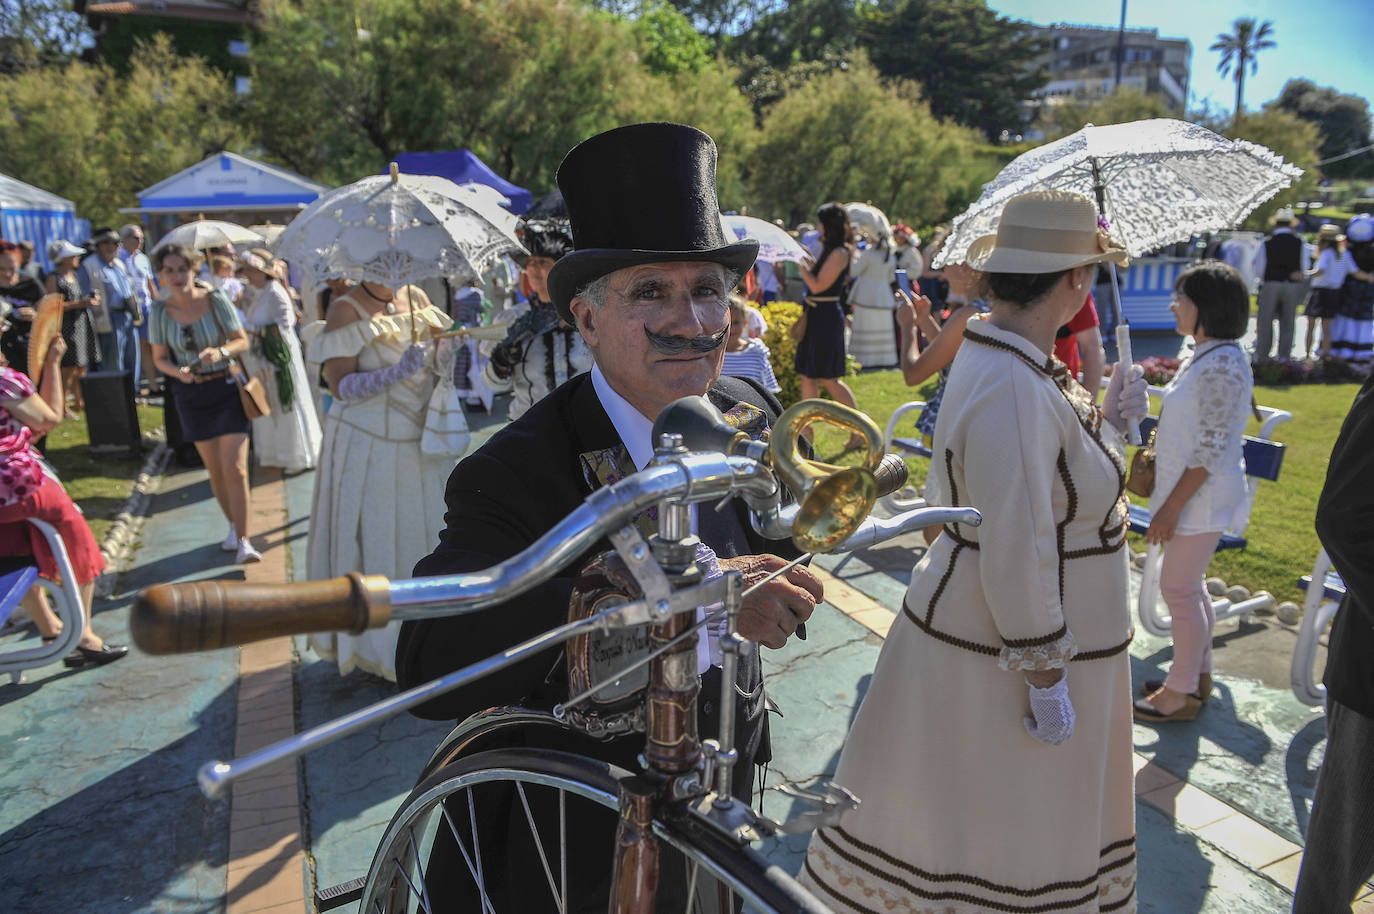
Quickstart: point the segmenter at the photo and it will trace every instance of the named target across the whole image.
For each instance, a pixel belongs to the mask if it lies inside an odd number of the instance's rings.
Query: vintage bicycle
[[[327,630],[365,631],[396,619],[422,619],[476,612],[522,595],[607,538],[612,546],[584,568],[585,587],[575,590],[566,623],[497,655],[236,760],[208,763],[198,772],[202,790],[213,797],[234,780],[333,741],[560,643],[567,645],[568,699],[552,709],[497,708],[462,721],[441,743],[385,831],[366,876],[320,894],[321,908],[359,899],[366,914],[450,910],[452,901],[437,901],[437,882],[458,873],[468,892],[459,909],[498,914],[499,880],[547,887],[548,910],[580,910],[578,892],[598,880],[597,905],[616,914],[647,914],[656,910],[822,912],[828,908],[750,845],[760,839],[834,824],[860,800],[833,783],[821,791],[779,788],[806,809],[785,822],[767,818],[733,795],[735,673],[744,641],[735,630],[745,591],[740,573],[703,576],[690,526],[691,506],[743,498],[755,529],[770,540],[791,537],[803,555],[866,547],[933,524],[979,524],[972,508],[923,508],[886,519],[868,517],[876,498],[906,481],[902,459],[883,455],[882,433],[868,416],[829,401],[803,401],[781,415],[769,442],[750,440],[701,398],[686,398],[670,406],[655,424],[656,456],[645,470],[599,490],[525,551],[477,573],[399,581],[354,573],[329,581],[273,585],[212,581],[159,585],[140,593],[133,614],[134,641],[147,652],[166,653],[214,649],[282,635]],[[698,740],[696,640],[701,629],[723,622],[719,738]],[[804,427],[819,421],[862,434],[869,445],[860,467],[837,467],[808,460],[797,442]],[[599,872],[583,873],[579,835],[568,832],[569,807],[588,804],[617,817],[615,839]],[[596,743],[642,732],[646,742],[637,773],[596,759]],[[494,818],[505,814],[528,829],[522,860],[504,859],[490,843]],[[631,521],[657,507],[657,530],[646,538]]]

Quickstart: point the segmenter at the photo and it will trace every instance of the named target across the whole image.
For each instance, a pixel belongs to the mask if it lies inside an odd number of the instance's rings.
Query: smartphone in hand
[[[897,286],[910,298],[912,295],[912,289],[907,271],[903,269],[897,269],[895,272]]]

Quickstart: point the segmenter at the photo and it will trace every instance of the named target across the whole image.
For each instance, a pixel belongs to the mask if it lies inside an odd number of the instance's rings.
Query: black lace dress
[[[77,366],[94,368],[98,366],[100,359],[100,351],[97,343],[93,322],[88,308],[64,310],[62,325],[62,336],[68,346],[61,363],[65,367]],[[58,275],[56,279],[57,292],[68,302],[77,301],[84,297],[77,279]]]

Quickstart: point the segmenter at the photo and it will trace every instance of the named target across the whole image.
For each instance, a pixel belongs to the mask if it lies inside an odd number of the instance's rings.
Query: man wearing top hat
[[[600,487],[645,467],[652,456],[651,424],[665,406],[683,396],[704,395],[742,428],[760,433],[781,411],[772,396],[752,382],[720,377],[730,290],[756,259],[756,241],[727,244],[721,229],[715,183],[716,145],[700,130],[675,124],[639,124],[590,137],[567,154],[556,175],[569,211],[576,249],[556,262],[546,282],[553,305],[580,333],[593,354],[594,367],[564,383],[458,465],[447,484],[447,524],[436,550],[415,567],[417,576],[484,569],[525,549]],[[604,542],[536,590],[479,614],[403,625],[397,652],[398,683],[405,689],[501,651],[567,621],[569,596],[579,568]],[[517,704],[548,709],[568,694],[561,647],[423,705],[416,713],[434,719],[460,719],[489,707]],[[782,647],[822,597],[821,583],[809,570],[798,565],[747,599],[738,623],[742,636],[775,649]],[[752,529],[739,502],[730,511],[699,510],[697,533],[726,569],[742,570],[748,585],[797,554],[791,543],[763,541]],[[754,763],[768,759],[762,681],[757,647],[742,656],[736,690],[737,795],[748,800],[752,787]],[[587,855],[583,898],[605,892],[615,816],[567,826]],[[720,669],[709,646],[699,650],[698,670],[702,675],[699,727],[701,737],[716,735]],[[634,771],[644,736],[635,734],[591,747],[596,756]],[[508,838],[517,842],[523,818],[512,810]],[[513,877],[508,888],[517,895],[524,887]],[[671,343],[696,342],[684,351]]]

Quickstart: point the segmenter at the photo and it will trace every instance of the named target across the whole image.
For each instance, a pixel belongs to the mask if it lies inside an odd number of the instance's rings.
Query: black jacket
[[[589,374],[582,374],[561,385],[456,467],[448,482],[446,525],[436,550],[416,565],[416,577],[484,569],[523,550],[580,504],[594,488],[583,469],[581,455],[622,444],[596,394]],[[404,624],[395,659],[399,685],[404,690],[492,655],[567,621],[568,600],[577,572],[593,554],[611,547],[603,541],[547,582],[509,603],[461,617]],[[485,708],[522,702],[545,709],[566,696],[566,675],[561,665],[562,648],[556,648],[420,706],[414,713],[429,719],[460,720]],[[752,382],[722,377],[707,395],[722,410],[744,401],[764,410],[771,425],[781,411],[775,399]],[[799,554],[789,541],[763,541],[748,525],[742,503],[736,502],[749,547],[738,554],[774,553],[789,559]],[[742,665],[741,675],[758,676],[756,654]],[[723,559],[737,553],[721,549],[703,530],[703,538]],[[711,696],[702,693],[703,708]],[[755,683],[741,687],[756,692]]]
[[[1354,401],[1331,453],[1326,481],[1319,500],[1316,515],[1316,532],[1347,587],[1347,594],[1332,624],[1324,680],[1330,698],[1374,720],[1374,485],[1370,484],[1374,468],[1374,376],[1366,381]]]

